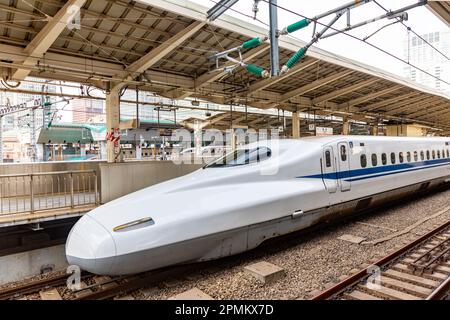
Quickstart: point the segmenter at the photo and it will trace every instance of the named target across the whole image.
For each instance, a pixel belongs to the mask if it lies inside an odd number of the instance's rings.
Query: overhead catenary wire
[[[445,54],[440,50],[434,46],[426,40],[411,28],[402,21],[397,18],[397,21],[401,22],[402,25],[409,31],[410,31],[425,43],[428,45],[444,57],[448,60],[450,60],[450,57]],[[375,4],[385,11],[388,12],[390,11],[387,9],[378,2],[379,1],[373,0]]]
[[[358,37],[333,27],[328,28],[342,34],[366,44],[378,50],[403,63],[407,64],[416,69],[428,75],[433,78],[446,84],[450,86],[450,82],[448,82],[434,75],[419,67],[408,62],[401,58],[374,44],[364,40]],[[301,14],[280,5],[277,5],[278,8],[290,13],[298,16],[304,19],[312,20],[312,18]],[[316,21],[318,25],[319,24],[323,26],[327,26],[326,24]],[[270,2],[267,0],[260,0],[268,3]],[[301,41],[299,38],[293,37],[294,38]]]

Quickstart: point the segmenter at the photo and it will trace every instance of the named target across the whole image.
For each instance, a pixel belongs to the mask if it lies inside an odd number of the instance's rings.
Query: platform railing
[[[6,215],[24,213],[32,213],[39,211],[67,208],[75,208],[84,206],[95,205],[99,204],[98,179],[97,174],[95,170],[81,170],[75,171],[46,172],[27,174],[16,174],[0,175],[0,215]]]

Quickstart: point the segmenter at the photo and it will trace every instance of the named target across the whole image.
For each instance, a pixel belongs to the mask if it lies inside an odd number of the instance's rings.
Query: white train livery
[[[72,229],[66,244],[67,261],[95,274],[114,275],[131,274],[183,263],[196,262],[219,258],[250,250],[270,238],[306,228],[320,222],[373,206],[450,181],[450,138],[412,138],[357,136],[335,136],[329,137],[266,141],[248,145],[188,175],[143,189],[96,208],[81,218]]]

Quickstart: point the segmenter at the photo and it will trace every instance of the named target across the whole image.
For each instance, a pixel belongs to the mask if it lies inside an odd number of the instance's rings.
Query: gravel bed
[[[358,216],[336,223],[323,225],[314,230],[302,231],[268,241],[256,249],[236,256],[217,260],[212,267],[202,268],[179,279],[168,280],[152,287],[139,290],[130,294],[136,299],[165,299],[195,287],[203,291],[215,299],[247,299],[251,300],[272,299],[307,299],[313,290],[323,290],[327,283],[338,281],[338,278],[372,259],[382,257],[395,250],[400,245],[412,241],[432,228],[450,219],[450,211],[423,223],[409,233],[375,245],[367,244],[355,244],[337,239],[344,234],[362,237],[368,240],[375,240],[392,234],[395,230],[400,231],[416,222],[437,212],[450,205],[450,190],[445,190],[417,198],[413,201],[406,202]],[[285,269],[286,276],[276,282],[263,285],[254,278],[245,273],[243,267],[260,261],[267,261]],[[55,276],[61,272],[52,272],[46,274],[25,279],[22,283]],[[57,289],[65,299],[73,296],[67,289],[62,287]],[[28,295],[27,299],[39,299],[39,294]],[[8,284],[0,287],[0,289],[14,286],[18,284]],[[88,278],[86,283],[91,285],[92,279]]]
[[[133,293],[135,299],[166,299],[177,294],[196,287],[216,299],[247,299],[251,300],[270,299],[307,299],[312,291],[325,289],[325,285],[330,282],[337,282],[338,278],[372,259],[382,257],[393,251],[405,242],[409,242],[426,233],[436,225],[441,224],[450,219],[450,211],[425,222],[406,234],[376,245],[354,244],[337,239],[345,234],[363,237],[371,241],[394,233],[393,229],[400,231],[416,222],[437,212],[450,205],[450,189],[417,198],[413,201],[399,204],[386,209],[381,209],[334,224],[325,226],[315,231],[297,233],[265,243],[255,250],[233,257],[218,260],[214,268],[198,271],[169,285],[162,283],[155,287]],[[264,285],[245,273],[243,267],[262,260],[275,264],[285,269],[286,276],[278,281]]]

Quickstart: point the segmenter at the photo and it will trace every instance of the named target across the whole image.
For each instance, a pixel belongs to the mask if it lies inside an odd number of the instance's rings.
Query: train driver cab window
[[[409,152],[407,152],[407,162],[411,162],[411,153]]]
[[[327,150],[325,153],[325,160],[326,166],[327,168],[331,167],[331,152]]]
[[[266,147],[259,147],[251,149],[239,149],[229,153],[222,157],[203,167],[205,169],[209,168],[228,167],[232,167],[251,164],[263,161],[264,160],[269,159],[272,155],[271,149]]]
[[[430,160],[430,152],[431,151],[427,150],[427,160]]]
[[[361,166],[362,168],[366,168],[367,166],[367,158],[365,154],[362,154],[360,159],[361,161]]]
[[[424,151],[421,151],[420,156],[422,161],[426,160],[425,159],[425,156]]]
[[[414,151],[414,161],[416,161],[417,163],[418,159],[418,152],[416,151]]]
[[[396,162],[396,154],[395,153],[391,153],[391,164],[395,164]]]
[[[399,162],[402,163],[404,162],[404,157],[403,152],[400,152],[399,155]]]
[[[343,162],[347,161],[347,150],[346,146],[343,145],[340,147],[341,159]]]
[[[383,153],[381,157],[382,159],[382,165],[386,165],[387,163],[387,157],[386,153]]]
[[[372,166],[375,167],[378,165],[378,161],[377,154],[372,154],[371,158],[372,162]]]

